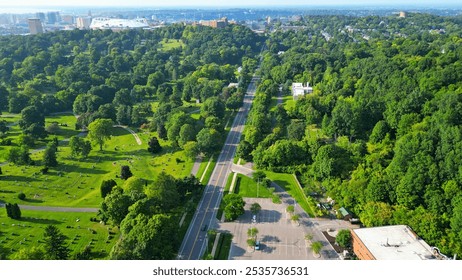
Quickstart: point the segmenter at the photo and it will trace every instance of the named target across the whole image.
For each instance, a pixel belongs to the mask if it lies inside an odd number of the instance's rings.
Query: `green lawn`
[[[217,157],[219,156],[213,155],[212,154],[210,163],[207,168],[208,160],[206,163],[205,161],[205,166],[204,170],[201,175],[201,177],[197,177],[200,179],[203,175],[204,176],[202,181],[200,182],[205,185],[208,184],[209,181],[215,167],[217,162]]]
[[[173,39],[169,39],[166,43],[165,39],[160,42],[162,50],[163,51],[167,51],[172,49],[182,47],[186,45],[180,40]]]
[[[71,252],[71,258],[76,253],[81,251],[88,245],[92,246],[93,257],[96,259],[107,259],[110,251],[119,237],[119,232],[117,228],[95,222],[91,222],[89,219],[95,217],[96,213],[53,212],[22,210],[22,220],[14,220],[6,216],[6,212],[3,207],[0,212],[0,247],[8,251],[8,255],[10,256],[22,248],[27,248],[40,245],[43,239],[44,229],[49,225],[55,225],[68,238],[67,243]]]
[[[265,172],[268,178],[280,186],[291,195],[308,215],[315,217],[315,211],[316,207],[311,200],[307,199],[302,190],[298,185],[293,175],[284,173],[278,173],[267,171]]]
[[[50,170],[48,174],[44,175],[40,173],[43,152],[36,153],[31,156],[33,160],[37,162],[37,166],[16,166],[10,164],[2,167],[3,174],[0,178],[0,200],[13,203],[38,205],[80,207],[99,207],[101,200],[99,188],[103,180],[114,179],[118,185],[122,185],[123,181],[116,177],[120,172],[121,165],[129,165],[133,175],[150,181],[154,180],[161,171],[177,177],[189,176],[193,162],[186,160],[183,151],[170,148],[167,142],[160,141],[164,148],[160,155],[152,155],[147,150],[147,142],[151,134],[147,133],[138,133],[142,141],[142,145],[138,145],[132,135],[127,131],[121,128],[113,128],[113,136],[104,146],[104,150],[100,151],[96,146],[87,159],[76,159],[70,158],[70,148],[60,145],[58,153],[58,166]],[[19,201],[16,195],[20,192],[26,193],[26,201]]]
[[[271,194],[269,190],[265,187],[260,184],[260,186],[252,179],[248,177],[241,174],[238,174],[237,176],[235,189],[235,193],[237,193],[243,197],[260,198],[270,198]]]
[[[222,232],[220,236],[220,238],[216,252],[215,257],[216,260],[228,260],[228,258],[231,246],[233,236],[230,233]]]

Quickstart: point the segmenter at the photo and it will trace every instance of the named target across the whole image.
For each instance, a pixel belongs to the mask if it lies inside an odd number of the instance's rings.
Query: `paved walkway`
[[[117,127],[122,128],[130,132],[134,137],[138,145],[142,145],[142,142],[140,138],[137,133],[127,126],[119,125],[115,125],[112,127]]]
[[[202,162],[202,158],[200,157],[196,157],[195,161],[191,170],[191,175],[192,175],[196,176]]]
[[[83,208],[63,207],[59,207],[41,206],[21,205],[19,205],[20,209],[33,210],[40,211],[61,212],[83,212],[94,213],[98,212],[99,208]],[[0,203],[0,208],[5,206],[3,203]]]

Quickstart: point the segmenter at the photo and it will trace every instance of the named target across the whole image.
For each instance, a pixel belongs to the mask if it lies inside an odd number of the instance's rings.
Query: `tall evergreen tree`
[[[50,225],[45,228],[44,240],[45,246],[45,250],[47,253],[47,258],[53,260],[64,260],[68,258],[70,250],[67,246],[66,241],[67,237],[63,234],[61,232],[55,225]]]

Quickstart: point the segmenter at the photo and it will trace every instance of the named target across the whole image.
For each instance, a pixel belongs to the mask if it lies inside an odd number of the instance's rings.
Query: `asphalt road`
[[[254,77],[249,85],[247,92],[244,98],[244,104],[237,114],[234,120],[216,164],[209,181],[205,189],[201,200],[198,206],[179,250],[178,259],[196,260],[200,259],[205,251],[206,245],[207,230],[217,227],[218,220],[216,218],[216,214],[219,207],[230,170],[239,141],[246,122],[247,115],[250,109],[254,96],[256,88],[256,83],[260,78]]]

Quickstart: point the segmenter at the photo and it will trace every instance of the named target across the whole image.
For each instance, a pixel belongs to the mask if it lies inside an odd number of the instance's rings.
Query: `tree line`
[[[462,82],[460,61],[462,57],[461,18],[409,13],[408,18],[386,17],[306,17],[298,24],[304,28],[297,31],[275,31],[266,42],[268,51],[264,53],[261,69],[262,80],[249,118],[244,140],[239,144],[238,154],[247,160],[252,160],[258,168],[282,172],[295,172],[303,184],[306,194],[321,194],[333,198],[339,206],[346,207],[359,217],[365,226],[378,226],[392,224],[407,224],[432,246],[436,246],[449,255],[462,252],[461,217],[462,185],[460,169],[461,158],[460,139],[462,132],[460,117]],[[311,83],[314,92],[284,106],[270,105],[280,86],[283,95],[289,95],[292,82]]]

